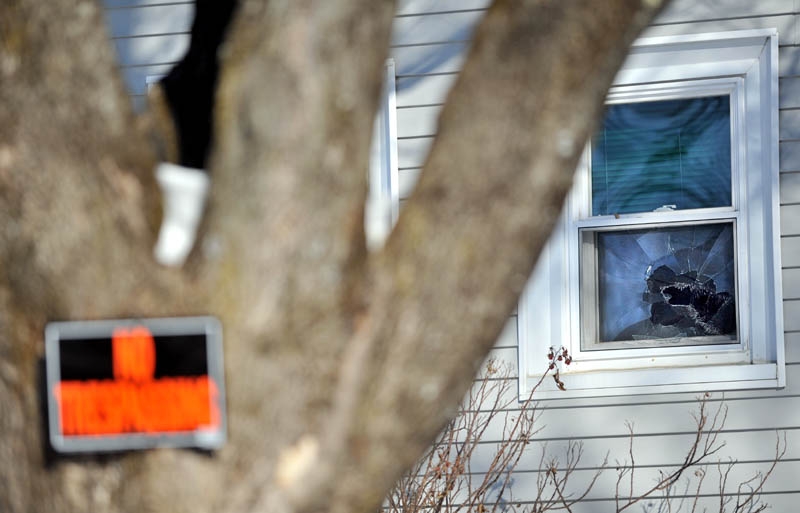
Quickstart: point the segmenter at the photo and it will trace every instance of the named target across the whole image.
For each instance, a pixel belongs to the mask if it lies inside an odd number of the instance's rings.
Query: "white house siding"
[[[105,0],[106,12],[110,33],[118,55],[120,67],[135,107],[140,110],[146,102],[146,77],[166,74],[187,50],[189,41],[189,35],[194,7],[194,1],[144,0]]]
[[[780,34],[780,201],[787,386],[781,390],[742,391],[724,394],[730,410],[722,437],[728,443],[719,456],[740,461],[731,482],[767,468],[773,454],[776,429],[787,435],[788,451],[764,489],[764,499],[773,505],[773,511],[792,513],[800,509],[800,394],[800,0],[676,0],[645,34],[651,36],[776,27]],[[399,171],[401,198],[409,197],[436,131],[436,116],[464,60],[474,26],[483,15],[490,0],[399,0],[391,51],[396,64]],[[633,421],[636,436],[634,440],[639,491],[652,483],[658,469],[678,465],[692,439],[694,424],[690,414],[696,407],[695,393],[580,399],[552,399],[539,403],[544,410],[536,440],[547,443],[547,450],[557,455],[570,439],[583,442],[585,453],[573,479],[576,486],[587,482],[608,452],[612,466],[626,457],[628,437],[624,421]],[[147,0],[106,0],[112,36],[119,53],[121,66],[136,105],[144,102],[145,76],[165,73],[187,48],[192,2]],[[534,499],[540,446],[533,444],[516,469],[512,498],[523,503]],[[615,479],[612,469],[599,480],[585,502],[573,509],[577,512],[612,511]],[[492,354],[517,369],[516,315],[511,317]],[[486,435],[473,466],[476,480],[502,436],[498,427]],[[702,490],[711,512],[717,503],[715,467],[708,467],[710,473]]]

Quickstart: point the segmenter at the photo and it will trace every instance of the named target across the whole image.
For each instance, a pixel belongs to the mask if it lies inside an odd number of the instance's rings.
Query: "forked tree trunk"
[[[605,92],[629,45],[658,9],[658,0],[607,0],[600,10],[594,0],[496,1],[479,27],[471,54],[440,118],[439,133],[416,190],[383,251],[367,254],[362,229],[370,135],[394,6],[390,0],[242,1],[223,55],[216,141],[211,157],[212,199],[195,251],[180,271],[158,267],[150,256],[160,219],[160,199],[151,173],[155,162],[149,134],[136,127],[103,25],[101,7],[90,1],[2,0],[0,8],[0,512],[372,511],[398,476],[420,455],[453,411],[511,311],[559,211],[581,149],[601,109]],[[49,320],[216,314],[224,325],[230,436],[228,444],[213,456],[179,449],[45,461],[38,364],[43,352],[43,326]]]

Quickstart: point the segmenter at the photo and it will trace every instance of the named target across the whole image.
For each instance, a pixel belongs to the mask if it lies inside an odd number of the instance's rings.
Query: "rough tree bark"
[[[212,197],[204,228],[189,262],[181,270],[160,269],[150,256],[160,217],[160,199],[153,179],[154,145],[134,121],[105,31],[100,6],[88,1],[3,0],[0,6],[0,502],[0,512],[373,511],[396,478],[416,460],[454,410],[513,307],[557,215],[581,149],[601,108],[604,94],[631,41],[659,9],[659,0],[608,0],[600,10],[592,0],[497,0],[480,26],[468,60],[440,118],[439,133],[416,190],[383,252],[367,254],[362,227],[368,148],[394,6],[390,0],[243,1],[223,54],[216,143],[211,155]],[[224,325],[230,436],[227,446],[214,455],[175,450],[48,461],[44,452],[38,364],[43,352],[43,325],[49,320],[215,314]]]

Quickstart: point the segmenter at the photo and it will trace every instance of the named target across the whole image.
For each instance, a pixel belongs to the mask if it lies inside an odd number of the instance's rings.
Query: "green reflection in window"
[[[646,212],[662,209],[676,210],[731,206],[731,157],[730,96],[717,96],[686,99],[608,105],[602,127],[595,135],[592,142],[592,215],[604,215]]]

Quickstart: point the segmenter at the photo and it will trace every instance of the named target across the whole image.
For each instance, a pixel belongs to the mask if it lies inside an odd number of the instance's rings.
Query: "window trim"
[[[367,245],[370,250],[380,249],[397,221],[399,214],[399,185],[396,100],[396,86],[395,61],[390,57],[384,64],[384,77],[379,106],[374,120],[369,162],[368,181],[369,188],[365,211],[365,230],[367,238]]]
[[[666,212],[647,212],[613,215],[592,216],[591,163],[591,150],[588,144],[576,175],[576,181],[567,204],[572,218],[568,242],[570,295],[578,302],[571,305],[572,310],[581,312],[580,319],[572,319],[572,331],[580,339],[576,347],[570,349],[580,362],[581,354],[602,350],[598,348],[584,349],[580,341],[586,332],[586,294],[581,292],[584,283],[585,257],[581,233],[588,230],[605,231],[677,226],[715,222],[734,222],[734,238],[745,237],[748,223],[740,214],[747,207],[746,176],[743,171],[746,128],[744,124],[744,79],[740,77],[724,77],[635,86],[622,86],[612,87],[607,97],[607,104],[618,104],[729,95],[730,101],[731,175],[731,206],[697,209],[685,209]],[[665,347],[631,349],[627,351],[609,345],[607,349],[615,349],[607,358],[629,358],[624,368],[647,367],[646,363],[636,363],[636,358],[646,360],[663,354],[706,352],[713,354],[711,360],[723,363],[732,359],[720,357],[721,347],[683,344],[681,350],[665,351]],[[745,316],[740,315],[741,306],[748,303],[748,288],[741,263],[746,261],[746,251],[735,252],[737,295],[737,331],[746,333],[748,323]],[[745,350],[749,341],[739,338],[739,350]],[[741,356],[736,362],[744,361],[745,355]],[[594,358],[605,358],[600,354]]]
[[[741,306],[748,304],[746,279],[736,251],[734,251],[734,265],[737,330],[737,342],[710,342],[703,344],[690,342],[691,337],[679,337],[677,341],[673,339],[651,339],[642,341],[650,344],[638,347],[632,342],[593,342],[591,348],[585,348],[583,338],[588,331],[597,337],[596,329],[599,300],[596,296],[597,262],[596,246],[584,243],[586,229],[578,228],[577,236],[579,245],[578,254],[573,258],[570,254],[571,272],[577,272],[577,276],[570,277],[571,293],[578,298],[580,315],[574,325],[579,339],[573,354],[579,362],[584,354],[589,359],[628,358],[625,368],[635,368],[647,366],[647,362],[637,363],[638,359],[648,360],[653,357],[663,357],[672,358],[678,354],[692,354],[699,353],[708,354],[705,364],[713,362],[724,363],[732,360],[725,355],[735,350],[737,354],[747,351],[749,340],[741,337],[740,333],[747,332],[746,316],[741,313]],[[689,227],[711,224],[732,224],[733,245],[736,250],[742,245],[739,240],[740,228],[738,218],[734,216],[720,219],[694,219],[678,222],[653,222],[645,224],[614,226],[588,232],[605,233],[634,229]],[[745,355],[741,354],[733,359],[734,363],[746,363]],[[591,274],[586,271],[586,262],[591,258],[594,269]],[[590,303],[586,298],[591,295],[595,296],[594,303]],[[588,324],[593,324],[594,328],[588,328]],[[591,286],[591,293],[586,288]],[[576,238],[574,234],[569,239]]]
[[[785,386],[778,191],[778,35],[775,29],[751,30],[640,39],[635,42],[609,93],[609,103],[689,96],[706,96],[709,91],[732,86],[732,206],[698,211],[682,211],[589,217],[586,191],[590,159],[587,151],[560,220],[520,300],[518,319],[520,376],[519,391],[523,399],[544,370],[548,346],[565,346],[573,356],[573,364],[561,369],[568,392],[559,392],[547,380],[536,395],[547,398],[758,388],[779,388]],[[736,219],[737,301],[739,344],[580,351],[579,230],[590,227],[643,226],[707,219]]]

